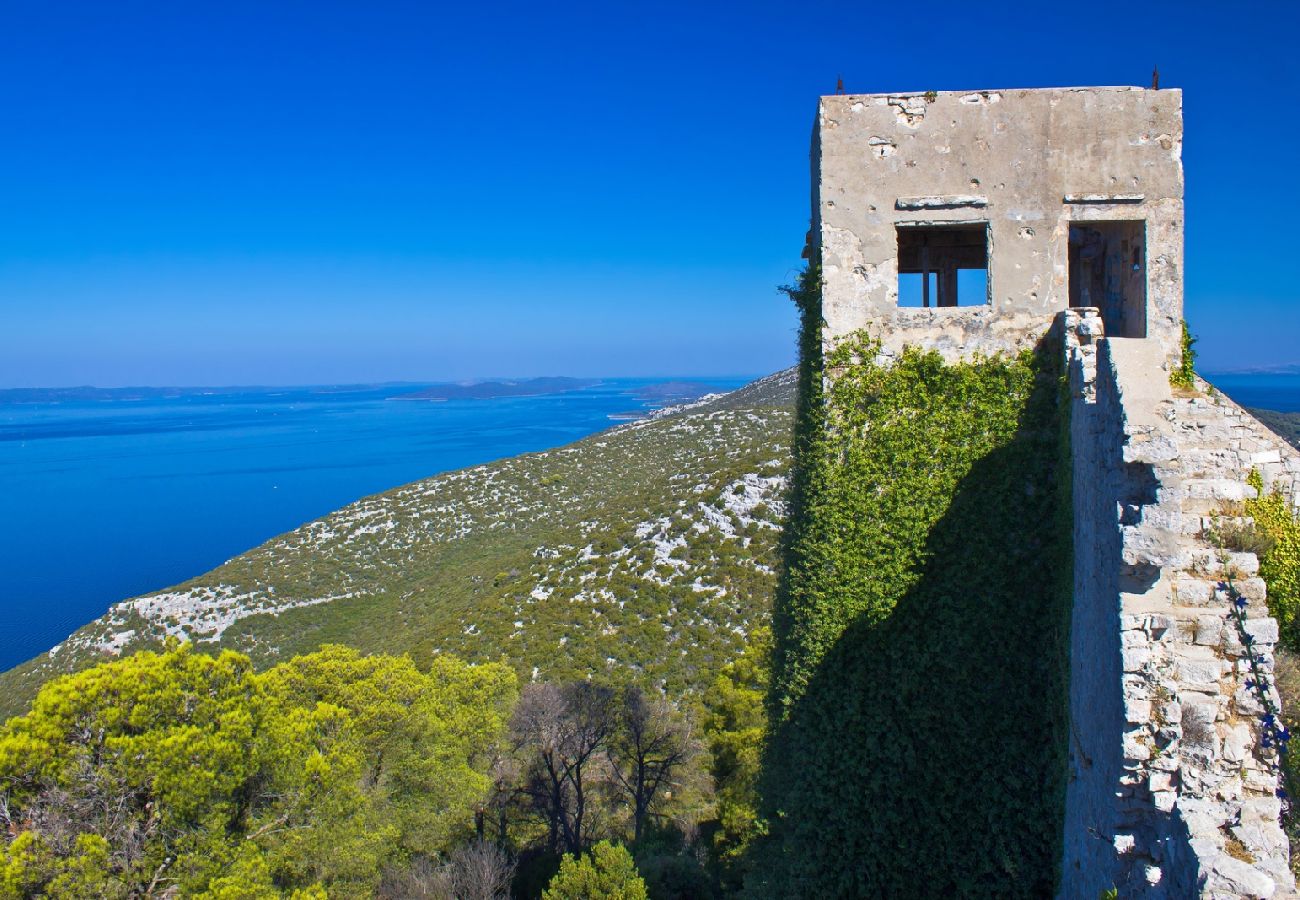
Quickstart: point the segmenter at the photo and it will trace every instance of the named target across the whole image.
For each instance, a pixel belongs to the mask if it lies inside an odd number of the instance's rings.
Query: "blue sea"
[[[1206,373],[1204,377],[1236,402],[1246,407],[1268,409],[1286,412],[1300,412],[1300,373],[1275,374],[1261,373],[1222,373]]]
[[[169,395],[131,398],[0,401],[0,671],[41,653],[118,601],[187,580],[264,541],[366,495],[449,470],[562,445],[616,424],[609,416],[646,408],[634,391],[664,379],[607,379],[592,387],[550,395],[433,401],[393,400],[394,387],[177,390]],[[694,381],[723,390],[741,386],[748,378],[720,378]]]

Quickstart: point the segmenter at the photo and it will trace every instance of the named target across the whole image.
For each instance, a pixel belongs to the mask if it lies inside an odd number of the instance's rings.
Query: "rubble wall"
[[[1292,454],[1272,446],[1253,419],[1220,397],[1173,395],[1162,373],[1160,350],[1143,340],[1105,339],[1096,310],[1070,310],[1063,319],[1070,389],[1075,541],[1075,597],[1071,641],[1071,737],[1060,897],[1094,897],[1113,887],[1121,897],[1280,897],[1294,894],[1287,841],[1280,825],[1278,755],[1265,734],[1268,705],[1279,702],[1271,682],[1277,623],[1266,614],[1265,589],[1253,554],[1220,551],[1206,542],[1205,528],[1220,507],[1254,494],[1245,481],[1252,466],[1266,465],[1279,485],[1289,474]],[[1250,685],[1262,675],[1267,688],[1262,694]],[[1239,620],[1233,598],[1243,601]]]

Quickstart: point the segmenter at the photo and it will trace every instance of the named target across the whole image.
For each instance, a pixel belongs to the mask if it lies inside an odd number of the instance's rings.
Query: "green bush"
[[[1258,471],[1252,471],[1248,481],[1258,492],[1257,498],[1245,502],[1245,513],[1254,519],[1255,529],[1262,537],[1259,575],[1266,582],[1269,612],[1279,623],[1284,641],[1294,650],[1300,648],[1300,525],[1286,496],[1276,491],[1265,493],[1262,477]]]
[[[648,900],[645,883],[638,873],[632,856],[622,846],[603,841],[591,847],[590,852],[579,857],[571,855],[565,857],[543,895],[543,900]]]
[[[1179,366],[1170,374],[1170,382],[1173,387],[1189,390],[1194,389],[1196,384],[1195,375],[1195,363],[1196,353],[1193,346],[1198,340],[1191,335],[1185,319],[1181,326],[1181,354]]]

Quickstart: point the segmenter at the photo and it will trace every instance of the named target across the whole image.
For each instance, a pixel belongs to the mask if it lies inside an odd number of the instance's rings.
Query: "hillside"
[[[1262,423],[1296,447],[1300,449],[1300,412],[1280,412],[1262,409],[1252,409],[1248,411]]]
[[[123,601],[42,656],[0,675],[0,717],[23,710],[42,681],[114,655],[158,645],[168,634],[248,653],[262,666],[327,642],[343,642],[365,651],[408,652],[424,662],[434,652],[451,651],[471,659],[507,659],[524,677],[584,677],[591,672],[636,673],[678,692],[697,689],[743,646],[746,632],[770,614],[793,412],[794,374],[790,369],[736,391],[670,409],[554,450],[521,456],[412,483],[362,500],[269,541],[203,575],[162,592]]]

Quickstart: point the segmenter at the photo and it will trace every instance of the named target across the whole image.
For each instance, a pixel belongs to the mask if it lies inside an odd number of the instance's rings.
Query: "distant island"
[[[600,384],[600,379],[587,379],[564,377],[539,377],[524,380],[496,381],[458,384],[454,383],[438,384],[422,389],[393,394],[388,399],[401,400],[443,401],[457,399],[487,399],[508,397],[534,396],[577,391]]]
[[[305,394],[304,400],[314,395],[329,396],[340,394],[378,393],[383,399],[414,400],[487,399],[502,397],[535,396],[581,390],[601,384],[601,379],[561,377],[537,377],[527,379],[453,383],[403,382],[290,386],[132,386],[107,388],[91,386],[0,389],[0,406],[5,404],[186,399],[198,396],[213,398],[230,398],[242,401],[292,392]]]

